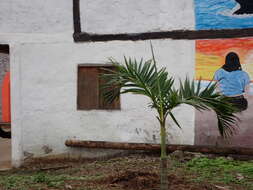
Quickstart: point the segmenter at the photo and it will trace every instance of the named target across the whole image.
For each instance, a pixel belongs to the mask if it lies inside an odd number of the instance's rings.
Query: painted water
[[[242,14],[238,15],[234,14],[239,8],[240,10],[240,4],[237,3],[236,0],[195,0],[195,11],[196,29],[199,30],[220,29],[232,29],[249,28],[253,28],[253,14]]]

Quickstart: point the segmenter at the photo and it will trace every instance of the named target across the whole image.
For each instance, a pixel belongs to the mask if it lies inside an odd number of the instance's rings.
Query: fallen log
[[[139,143],[128,143],[118,142],[96,141],[92,141],[70,140],[65,140],[65,145],[69,147],[78,147],[98,149],[110,149],[131,150],[137,150],[156,151],[160,151],[160,146],[159,144]],[[212,154],[229,155],[233,154],[238,155],[244,155],[253,156],[253,148],[231,147],[210,146],[188,145],[167,145],[167,151],[169,152],[173,152],[177,150],[193,152],[198,152],[208,154]]]

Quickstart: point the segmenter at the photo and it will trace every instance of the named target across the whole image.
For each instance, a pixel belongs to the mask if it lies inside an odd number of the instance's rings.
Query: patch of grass
[[[1,176],[0,180],[0,184],[4,189],[9,190],[15,190],[24,189],[25,185],[30,183],[29,177],[25,176],[13,175],[9,176]]]
[[[33,182],[35,184],[39,183],[47,185],[49,187],[59,187],[63,185],[65,180],[68,179],[68,176],[62,175],[51,175],[44,173],[41,172],[41,173],[36,174],[32,176],[31,177],[31,182]]]
[[[104,177],[104,175],[99,173],[95,173],[92,175],[86,175],[82,176],[73,175],[67,172],[68,173],[61,173],[56,174],[55,172],[37,172],[39,173],[31,172],[18,172],[16,173],[12,173],[5,175],[0,175],[0,189],[9,190],[20,190],[41,189],[64,189],[64,186],[67,181],[84,181],[97,180]]]
[[[234,184],[238,184],[242,185],[251,189],[253,189],[253,162],[246,162],[240,161],[228,160],[222,157],[214,159],[202,158],[196,158],[190,161],[186,164],[186,169],[191,172],[192,172],[198,175],[197,176],[193,181],[200,182],[206,180],[213,183]]]
[[[19,173],[21,174],[15,174],[8,176],[0,176],[0,187],[2,186],[4,189],[9,190],[27,190],[32,187],[38,187],[35,189],[39,189],[39,185],[41,187],[46,187],[59,188],[63,186],[66,180],[73,180],[71,181],[78,180],[89,180],[93,177],[83,177],[66,175],[60,174],[62,175],[56,175],[43,172],[39,172],[41,173],[31,174],[25,174]],[[100,176],[93,176],[94,178],[98,178]]]

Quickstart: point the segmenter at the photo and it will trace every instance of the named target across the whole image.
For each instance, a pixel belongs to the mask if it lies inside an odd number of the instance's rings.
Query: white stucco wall
[[[6,1],[2,0],[0,2],[1,11],[0,12],[0,29],[1,33],[61,33],[72,32],[72,0],[42,0],[44,1],[38,0],[10,0]]]
[[[83,32],[103,34],[110,33],[127,33],[150,32],[156,31],[179,30],[185,29],[192,30],[195,28],[194,5],[194,0],[137,0],[129,0],[125,1],[119,0],[80,0],[81,24]]]
[[[136,42],[126,41],[122,42],[118,41],[93,43],[74,43],[72,36],[73,31],[72,8],[72,0],[10,0],[8,1],[0,1],[0,44],[10,44],[10,50],[12,130],[12,157],[13,165],[18,166],[27,155],[40,156],[70,152],[73,150],[64,146],[65,139],[73,138],[85,140],[102,140],[120,142],[146,142],[159,143],[159,128],[153,112],[147,106],[148,101],[143,97],[131,95],[125,95],[121,97],[121,111],[77,111],[76,101],[77,95],[77,65],[81,63],[103,63],[111,56],[122,61],[123,55],[132,56],[138,58],[150,58],[150,52],[149,41],[140,41]],[[102,33],[142,32],[181,29],[194,29],[193,0],[168,1],[164,0],[157,1],[145,0],[138,1],[129,0],[129,3],[117,0],[110,0],[111,5],[99,0],[92,1],[88,0],[80,0],[85,9],[81,8],[82,29],[86,32]],[[153,43],[159,65],[167,67],[169,73],[177,78],[187,75],[194,76],[195,52],[195,41],[179,40],[168,40],[154,40]],[[181,131],[173,125],[169,130],[169,143],[194,144],[194,111],[187,106],[176,109],[176,114],[183,127]],[[53,151],[49,154],[45,154],[45,146]],[[110,16],[107,11],[110,7]],[[181,14],[177,14],[180,10]]]
[[[50,154],[58,154],[66,152],[69,150],[64,144],[65,140],[71,138],[86,140],[100,140],[120,142],[142,142],[159,143],[159,128],[153,112],[147,106],[148,100],[142,97],[134,95],[127,95],[121,96],[121,111],[78,111],[76,103],[77,93],[77,65],[81,63],[103,63],[111,56],[121,61],[124,55],[133,56],[137,58],[150,58],[149,41],[131,42],[117,42],[76,44],[70,43],[48,44],[23,44],[17,47],[15,51],[18,52],[18,59],[14,60],[17,66],[12,67],[15,78],[20,80],[13,90],[15,100],[13,108],[18,127],[22,134],[15,136],[21,139],[22,152],[30,153],[36,156],[44,155],[43,146],[48,146],[54,151]],[[159,66],[166,66],[170,74],[178,78],[186,75],[193,76],[194,72],[194,53],[195,41],[186,41],[158,40],[153,42]],[[167,130],[174,135],[169,135],[169,143],[193,144],[194,138],[194,113],[192,109],[188,107],[183,107],[175,110],[177,116],[181,122],[184,130],[178,130],[174,125]],[[15,96],[19,93],[19,98]],[[17,105],[19,110],[15,110]]]

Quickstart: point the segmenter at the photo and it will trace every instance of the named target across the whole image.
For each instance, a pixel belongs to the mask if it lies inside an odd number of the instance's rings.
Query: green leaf
[[[180,125],[174,116],[171,112],[168,112],[171,117],[178,127],[181,129],[181,126]]]
[[[110,102],[119,97],[120,94],[127,93],[131,93],[141,95],[148,97],[150,101],[149,106],[157,111],[159,116],[158,117],[160,122],[163,122],[169,114],[178,127],[182,128],[179,123],[171,112],[172,110],[182,104],[186,104],[192,106],[198,110],[202,111],[209,110],[213,110],[217,116],[217,126],[221,135],[225,137],[232,135],[236,132],[239,119],[234,114],[237,110],[229,103],[227,98],[216,92],[217,83],[210,82],[204,89],[201,89],[201,79],[197,83],[193,80],[191,80],[187,77],[183,80],[179,80],[179,87],[177,90],[174,86],[174,80],[168,73],[164,67],[159,69],[156,66],[156,62],[153,49],[152,50],[152,59],[144,61],[142,58],[140,61],[136,59],[124,57],[123,64],[113,59],[109,59],[109,63],[115,66],[115,70],[106,70],[106,73],[102,77],[107,81],[104,87],[102,87],[105,99]]]

